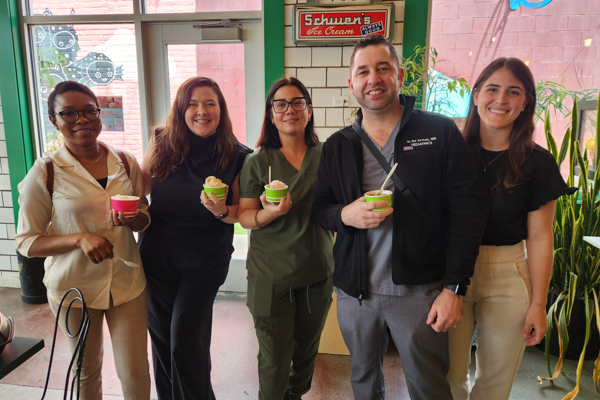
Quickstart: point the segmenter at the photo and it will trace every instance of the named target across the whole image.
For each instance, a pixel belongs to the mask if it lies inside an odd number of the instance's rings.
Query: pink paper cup
[[[112,209],[118,212],[122,213],[126,216],[133,216],[138,208],[139,197],[135,196],[128,196],[127,195],[128,199],[122,199],[116,198],[117,196],[111,197]]]

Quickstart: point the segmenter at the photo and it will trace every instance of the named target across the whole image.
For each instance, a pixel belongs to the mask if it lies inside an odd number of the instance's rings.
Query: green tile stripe
[[[0,79],[0,94],[2,98],[2,109],[7,148],[14,213],[16,223],[18,212],[18,194],[17,185],[24,177],[34,161],[34,152],[29,121],[28,101],[25,80],[25,68],[22,55],[23,54],[20,33],[17,0],[0,0],[0,55],[0,71],[2,71],[2,79]]]
[[[414,47],[418,45],[424,47],[427,45],[428,31],[428,24],[429,14],[428,16],[429,1],[425,0],[405,0],[405,8],[403,34],[402,55],[405,59],[414,53]],[[416,100],[420,103],[421,99]]]
[[[273,83],[278,79],[284,76],[285,58],[285,27],[285,9],[283,0],[264,0],[263,4],[264,50],[265,97]]]

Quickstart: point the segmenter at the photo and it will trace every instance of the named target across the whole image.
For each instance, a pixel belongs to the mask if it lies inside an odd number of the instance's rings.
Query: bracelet
[[[261,226],[258,221],[257,215],[261,209],[257,209],[254,215],[254,219],[256,227],[260,230],[261,229],[271,224],[269,223]]]

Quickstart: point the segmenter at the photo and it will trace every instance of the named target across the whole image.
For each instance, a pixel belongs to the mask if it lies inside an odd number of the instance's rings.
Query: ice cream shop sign
[[[318,4],[318,7],[306,6],[294,6],[293,41],[297,44],[331,43],[350,42],[355,41],[366,35],[375,34],[382,35],[392,40],[394,18],[394,3],[366,5],[353,5],[352,1],[316,0],[307,4]],[[339,4],[352,4],[348,6],[339,7]]]

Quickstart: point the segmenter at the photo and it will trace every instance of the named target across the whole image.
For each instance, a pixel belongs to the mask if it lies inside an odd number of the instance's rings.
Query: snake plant
[[[576,371],[576,387],[562,399],[574,399],[578,394],[585,353],[592,330],[600,330],[600,306],[598,300],[598,292],[600,288],[600,250],[584,241],[582,236],[600,236],[600,171],[598,167],[600,159],[600,99],[597,108],[595,130],[595,150],[593,154],[596,168],[592,181],[588,179],[588,151],[583,145],[583,155],[579,143],[576,139],[576,133],[580,123],[576,100],[573,107],[571,125],[567,130],[559,150],[553,136],[548,112],[547,110],[544,125],[548,149],[554,156],[559,166],[567,159],[569,166],[568,186],[578,186],[580,196],[562,196],[557,201],[554,222],[554,262],[550,290],[558,294],[557,300],[550,306],[547,315],[549,329],[546,335],[545,348],[546,363],[550,377],[537,377],[540,384],[545,380],[551,381],[559,376],[560,372],[568,374],[564,369],[563,362],[566,350],[569,343],[569,325],[574,302],[583,301],[586,319],[586,335]],[[558,331],[559,357],[553,374],[550,365],[550,339],[555,329]],[[594,364],[593,378],[596,390],[598,391],[600,363],[600,354]],[[580,166],[581,172],[577,181],[575,175],[575,164]],[[591,323],[595,315],[595,324]]]

